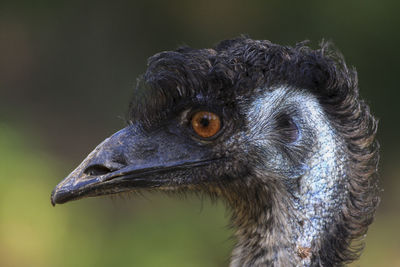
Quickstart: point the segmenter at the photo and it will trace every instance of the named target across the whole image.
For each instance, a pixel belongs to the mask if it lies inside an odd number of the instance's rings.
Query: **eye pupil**
[[[204,138],[208,138],[213,136],[217,134],[219,131],[221,127],[221,122],[219,116],[214,113],[206,111],[200,111],[196,113],[195,113],[191,121],[192,127],[196,134],[201,137]]]
[[[203,117],[202,119],[201,117],[200,124],[204,127],[205,127],[209,126],[210,122],[210,121],[207,117]]]

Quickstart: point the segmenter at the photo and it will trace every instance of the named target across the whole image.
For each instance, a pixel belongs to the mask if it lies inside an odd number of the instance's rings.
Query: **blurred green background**
[[[53,208],[50,204],[50,191],[64,177],[102,140],[124,125],[124,116],[137,76],[145,70],[147,58],[157,52],[172,49],[185,44],[195,47],[209,47],[221,40],[245,33],[256,39],[268,39],[276,43],[293,45],[298,41],[309,39],[315,48],[322,38],[333,41],[346,57],[347,63],[357,67],[362,97],[366,98],[375,115],[380,119],[379,138],[382,147],[381,168],[382,201],[375,222],[368,233],[365,252],[353,266],[400,266],[400,169],[399,114],[398,110],[400,62],[400,1],[391,0],[377,1],[365,0],[343,1],[209,1],[92,1],[23,1],[1,0],[0,5],[0,266],[227,266],[233,242],[228,224],[228,216],[220,202],[212,205],[209,201],[190,197],[185,200],[154,194],[114,200],[107,198],[88,199]]]

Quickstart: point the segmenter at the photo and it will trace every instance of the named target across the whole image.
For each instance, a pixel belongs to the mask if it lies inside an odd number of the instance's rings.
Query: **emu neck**
[[[278,188],[273,188],[259,185],[251,190],[247,196],[243,196],[241,205],[235,204],[233,223],[237,229],[236,233],[237,243],[232,255],[231,267],[242,266],[295,266],[301,260],[296,253],[296,249],[293,243],[293,238],[294,234],[291,226],[295,218],[290,204],[286,193]]]
[[[303,184],[299,187],[306,192],[289,192],[286,185],[277,181],[266,184],[253,184],[246,195],[236,196],[242,200],[230,199],[231,205],[235,207],[233,219],[233,223],[237,230],[235,234],[237,239],[237,244],[232,255],[231,267],[242,266],[313,266],[320,261],[319,256],[327,229],[336,222],[336,215],[340,211],[343,201],[343,197],[338,195],[337,186],[334,182],[326,184],[321,188],[317,186],[318,183],[307,175],[300,178]]]

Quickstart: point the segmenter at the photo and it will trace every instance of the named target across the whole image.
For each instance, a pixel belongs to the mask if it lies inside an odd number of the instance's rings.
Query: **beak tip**
[[[51,199],[51,204],[54,208],[56,204],[55,197],[55,191],[57,190],[54,189],[51,194],[50,201]]]
[[[63,181],[54,188],[52,192],[50,197],[51,205],[54,206],[57,204],[63,204],[70,201],[84,197],[86,197],[81,194],[83,190],[87,185],[97,181],[97,179],[93,179],[93,180],[84,181],[80,183],[76,184],[74,184],[71,182],[66,181],[68,182]]]

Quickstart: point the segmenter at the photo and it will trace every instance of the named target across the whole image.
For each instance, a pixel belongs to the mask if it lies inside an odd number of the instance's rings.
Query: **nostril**
[[[86,168],[84,171],[85,174],[91,176],[97,176],[106,174],[110,172],[112,172],[113,171],[105,166],[96,164],[97,165],[92,165]]]

